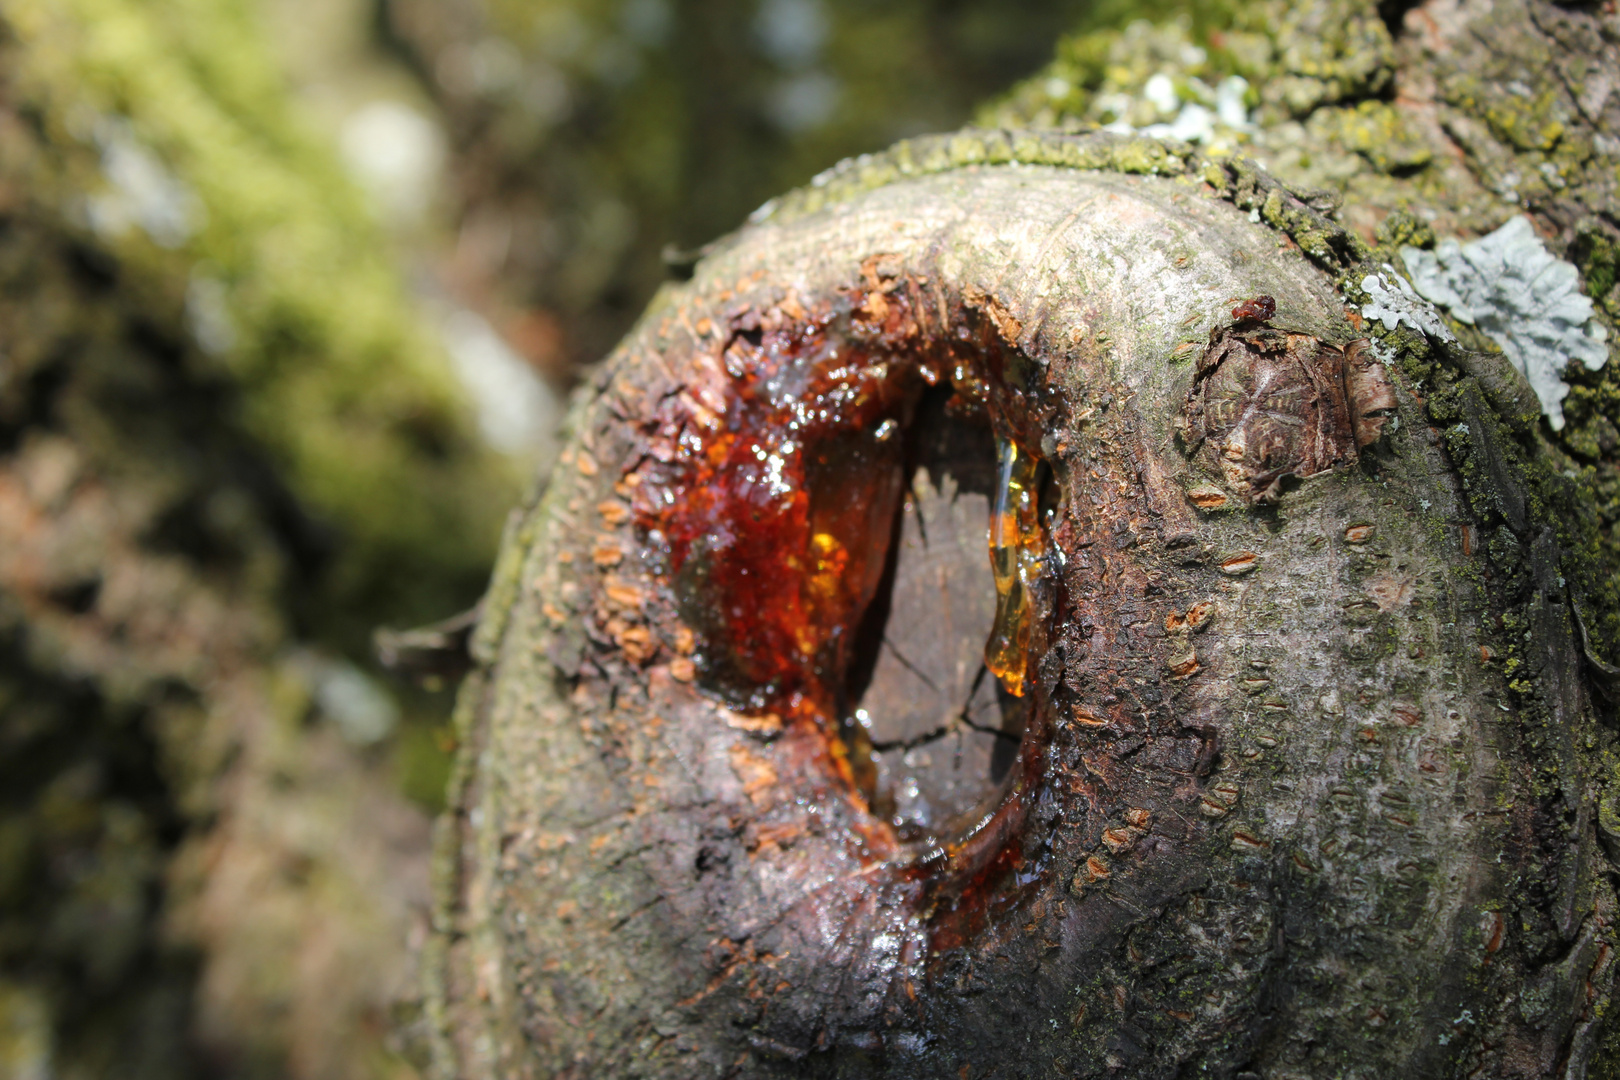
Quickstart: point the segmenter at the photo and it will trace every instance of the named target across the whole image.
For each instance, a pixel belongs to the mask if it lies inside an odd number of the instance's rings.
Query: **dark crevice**
[[[8,454],[16,452],[25,431],[37,431],[51,427],[55,418],[56,404],[73,371],[64,356],[60,362],[47,361],[28,373],[13,392],[5,392],[9,389],[0,385],[0,453]]]
[[[963,726],[975,731],[992,736],[1015,747],[1021,744],[1022,734],[980,724],[974,721],[964,712],[947,723],[909,739],[870,743],[873,749],[880,752],[905,751],[921,747],[945,737]]]
[[[1404,33],[1404,22],[1406,13],[1419,5],[1419,0],[1381,0],[1377,5],[1378,15],[1385,25],[1392,39],[1398,39]]]
[[[887,543],[884,569],[873,599],[862,616],[849,642],[849,661],[843,689],[844,699],[838,703],[842,715],[852,714],[869,687],[886,639],[886,629],[890,618],[895,577],[897,571],[904,503],[903,499],[898,502]],[[905,662],[891,644],[891,651]]]
[[[168,887],[160,869],[180,843],[187,826],[168,783],[163,752],[151,730],[160,711],[187,708],[195,696],[180,683],[152,685],[139,703],[112,704],[87,681],[40,672],[30,656],[25,633],[0,632],[0,685],[12,696],[5,725],[0,726],[0,807],[7,825],[8,861],[0,870],[0,956],[8,976],[28,982],[48,995],[54,1007],[54,1037],[65,1048],[94,1041],[114,1043],[123,1055],[120,1075],[201,1077],[213,1074],[186,1050],[175,1051],[167,1039],[190,1026],[198,963],[191,950],[167,944],[159,931]],[[97,919],[69,927],[63,920],[93,909]],[[28,928],[53,927],[51,936],[26,933]],[[115,880],[108,866],[123,871]]]
[[[86,579],[61,585],[50,592],[50,599],[59,606],[74,614],[86,614],[93,608],[101,590],[102,580],[99,574]]]
[[[81,243],[72,243],[66,246],[66,261],[69,268],[80,283],[89,287],[93,293],[111,294],[119,284],[120,268],[117,259],[103,248]]]
[[[929,676],[910,660],[885,636],[883,640],[883,645],[888,648],[897,661],[914,674],[931,689],[937,692],[939,688]]]

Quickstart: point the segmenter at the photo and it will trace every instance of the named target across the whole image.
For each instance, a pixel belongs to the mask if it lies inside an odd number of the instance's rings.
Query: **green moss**
[[[1321,268],[1337,274],[1366,260],[1370,251],[1360,238],[1349,232],[1333,216],[1338,207],[1338,197],[1330,192],[1295,192],[1269,175],[1257,162],[1244,158],[1234,158],[1220,166],[1228,173],[1228,182],[1217,188],[1240,208],[1258,212],[1260,219],[1291,238]]]
[[[1578,224],[1574,241],[1569,252],[1569,258],[1580,270],[1587,293],[1601,309],[1614,319],[1620,319],[1620,291],[1615,288],[1620,279],[1620,239],[1594,219],[1587,219]]]
[[[1497,573],[1494,587],[1501,628],[1500,668],[1522,700],[1523,713],[1535,724],[1546,720],[1539,679],[1515,676],[1520,670],[1541,671],[1523,651],[1527,633],[1532,630],[1529,607],[1541,601],[1532,580],[1531,551],[1527,545],[1548,530],[1556,537],[1558,592],[1568,591],[1585,618],[1596,647],[1607,656],[1620,646],[1620,556],[1614,549],[1613,531],[1586,493],[1580,474],[1561,469],[1534,427],[1520,428],[1503,421],[1474,378],[1465,376],[1435,390],[1427,400],[1431,419],[1446,426],[1442,438],[1461,478],[1474,515],[1487,531],[1486,549]]]
[[[1528,96],[1509,95],[1493,97],[1482,109],[1483,116],[1496,136],[1516,149],[1523,151],[1549,151],[1556,145],[1565,133],[1566,125],[1551,115],[1558,103],[1560,96],[1552,85],[1544,85],[1539,91]]]
[[[1611,326],[1610,362],[1594,373],[1572,363],[1564,374],[1572,389],[1565,401],[1566,426],[1559,436],[1560,446],[1576,459],[1567,470],[1573,483],[1586,492],[1582,513],[1595,519],[1590,534],[1582,537],[1578,550],[1583,564],[1581,612],[1601,656],[1611,662],[1620,657],[1620,363],[1616,362],[1613,324],[1620,319],[1620,290],[1616,287],[1620,269],[1620,242],[1611,230],[1593,218],[1579,223],[1568,256],[1581,272],[1587,294]]]
[[[247,3],[194,0],[10,0],[0,11],[12,43],[9,93],[16,105],[32,111],[59,159],[63,217],[85,216],[73,192],[89,192],[92,241],[148,284],[168,318],[209,319],[193,361],[240,386],[240,420],[280,466],[293,493],[342,536],[325,597],[307,616],[333,627],[338,612],[353,613],[357,624],[333,629],[357,643],[371,620],[431,617],[473,594],[494,547],[500,512],[519,490],[515,466],[481,448],[459,386],[385,257],[376,232],[331,154],[298,126]],[[131,202],[105,169],[117,153],[144,155],[167,175],[180,207],[178,225],[154,231],[139,212],[96,216],[95,208]]]
[[[1121,30],[1088,28],[1061,41],[1050,65],[980,111],[980,124],[1081,128],[1122,119],[1138,127],[1163,119],[1139,99],[1121,109],[1120,102],[1139,98],[1149,77],[1169,73],[1180,87],[1193,79],[1209,85],[1228,75],[1240,75],[1253,84],[1251,106],[1260,105],[1262,124],[1307,117],[1327,106],[1356,103],[1387,94],[1394,76],[1394,49],[1389,33],[1373,4],[1346,0],[1324,4],[1199,5],[1190,12],[1139,12],[1145,18]],[[1393,155],[1378,148],[1377,136],[1389,130],[1350,109],[1346,124],[1387,172],[1414,168],[1424,163],[1426,148],[1401,130],[1394,131]]]
[[[1602,794],[1598,805],[1597,824],[1612,846],[1620,848],[1620,757],[1611,752],[1604,756],[1601,773],[1602,781]]]
[[[848,200],[866,192],[904,178],[945,172],[977,165],[1011,163],[1171,176],[1185,174],[1193,155],[1187,150],[1152,139],[1098,133],[1078,136],[1039,132],[967,129],[957,133],[904,140],[884,152],[845,161],[817,177],[813,184],[787,193],[762,207],[753,220],[786,222]]]
[[[1534,782],[1537,798],[1558,798],[1578,781],[1582,766],[1572,755],[1570,733],[1552,731],[1553,706],[1542,653],[1526,653],[1527,642],[1547,618],[1559,619],[1565,596],[1574,602],[1602,655],[1613,656],[1620,645],[1620,550],[1616,543],[1615,512],[1620,510],[1620,484],[1605,485],[1612,471],[1599,467],[1578,468],[1564,455],[1574,431],[1585,431],[1581,405],[1562,438],[1551,438],[1524,386],[1487,339],[1466,327],[1453,326],[1463,340],[1436,351],[1422,336],[1404,327],[1392,332],[1375,322],[1365,328],[1394,352],[1395,365],[1413,391],[1421,391],[1427,414],[1458,474],[1492,569],[1485,581],[1496,618],[1487,670],[1497,673],[1518,701],[1517,715],[1539,760]],[[1341,275],[1341,287],[1352,302],[1363,301],[1359,281],[1404,244],[1433,244],[1433,231],[1413,214],[1392,214],[1378,231],[1379,247],[1369,260]],[[1607,249],[1601,236],[1590,240],[1587,279],[1601,282]],[[1557,588],[1546,594],[1547,570],[1531,564],[1552,555]],[[1610,377],[1612,364],[1590,380],[1599,385]],[[1556,544],[1545,547],[1549,532]]]

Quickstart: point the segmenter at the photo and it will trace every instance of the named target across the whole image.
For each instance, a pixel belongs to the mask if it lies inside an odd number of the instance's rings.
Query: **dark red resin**
[[[1231,313],[1234,320],[1245,321],[1267,322],[1275,316],[1276,306],[1274,298],[1268,295],[1260,295],[1244,301],[1233,308]]]
[[[925,380],[918,360],[852,341],[823,321],[733,339],[722,355],[730,388],[724,411],[707,430],[686,423],[679,441],[684,454],[638,484],[638,515],[652,544],[665,548],[683,617],[701,635],[700,666],[712,686],[747,707],[764,708],[803,694],[821,711],[833,710],[852,628],[872,599],[881,576],[903,484],[903,429]]]
[[[950,333],[924,337],[902,294],[875,305],[869,293],[837,296],[823,311],[738,319],[718,359],[694,358],[695,375],[684,391],[667,395],[655,423],[642,431],[652,452],[638,464],[633,491],[635,515],[651,552],[663,556],[682,619],[698,635],[696,658],[701,683],[745,712],[777,712],[785,723],[818,729],[845,784],[858,799],[858,768],[838,734],[851,703],[845,700],[851,645],[863,614],[877,593],[896,532],[906,476],[906,429],[925,389],[947,382],[956,391],[949,409],[988,410],[997,432],[1029,446],[1044,421],[1025,398],[1016,364],[990,324],[959,308]],[[1024,783],[979,829],[901,872],[926,879],[943,902],[935,946],[957,945],[982,927],[991,907],[1019,902],[1020,837],[1044,739],[1027,736],[1022,751]],[[888,822],[874,821],[865,848],[874,855],[895,853],[898,843]]]

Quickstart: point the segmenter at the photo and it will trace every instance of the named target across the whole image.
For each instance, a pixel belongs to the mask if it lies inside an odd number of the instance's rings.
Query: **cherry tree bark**
[[[906,142],[768,205],[658,297],[579,401],[564,462],[543,494],[513,517],[461,696],[462,763],[439,838],[437,933],[428,956],[437,1068],[452,1076],[1607,1076],[1616,901],[1603,833],[1614,749],[1612,529],[1591,490],[1614,466],[1576,461],[1519,372],[1486,339],[1406,293],[1400,318],[1372,319],[1423,216],[1400,215],[1365,237],[1355,223],[1446,196],[1390,173],[1359,208],[1288,188],[1254,163],[1127,135],[976,131]],[[1525,50],[1559,48],[1549,20],[1585,20],[1597,50],[1587,77],[1614,71],[1612,14],[1498,7],[1408,11],[1461,40],[1516,17]],[[1569,183],[1530,208],[1557,249],[1577,256],[1613,235],[1612,205]],[[1356,9],[1383,60],[1403,56],[1405,86],[1440,69],[1433,41],[1392,37],[1375,11]],[[1404,99],[1373,79],[1366,90],[1443,136],[1491,103]],[[1586,111],[1587,145],[1608,137],[1601,111]]]

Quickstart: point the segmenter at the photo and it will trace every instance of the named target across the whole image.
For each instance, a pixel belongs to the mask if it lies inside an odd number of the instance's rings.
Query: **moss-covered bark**
[[[1554,250],[1582,268],[1588,293],[1611,322],[1615,316],[1614,250],[1620,222],[1615,195],[1620,178],[1620,149],[1614,142],[1620,106],[1610,88],[1616,32],[1604,14],[1555,5],[1507,4],[1442,11],[1432,5],[1375,6],[1348,4],[1252,5],[1210,19],[1080,36],[1060,44],[1053,64],[981,112],[982,123],[1059,128],[1112,120],[1127,101],[1147,110],[1136,122],[1160,119],[1141,99],[1146,81],[1166,73],[1181,87],[1193,78],[1211,85],[1232,74],[1247,78],[1256,131],[1225,140],[1227,153],[1239,147],[1285,183],[1338,194],[1341,220],[1378,254],[1375,262],[1396,261],[1399,245],[1434,246],[1436,235],[1468,238],[1491,231],[1516,214],[1529,212]],[[1620,368],[1611,363],[1595,373],[1572,363],[1569,424],[1553,437],[1565,460],[1553,467],[1577,472],[1593,492],[1600,524],[1588,536],[1599,565],[1612,568],[1620,558],[1615,426]],[[1603,610],[1594,626],[1610,656],[1620,653],[1620,600],[1612,573],[1598,572],[1588,587]],[[1472,347],[1494,350],[1485,337],[1454,323]]]
[[[18,1],[0,4],[0,641],[0,1071],[8,1076],[408,1076],[387,1043],[395,1003],[415,997],[405,941],[425,909],[426,815],[399,795],[384,746],[355,746],[376,736],[377,695],[353,665],[377,622],[435,617],[476,594],[505,504],[519,490],[511,465],[482,447],[457,383],[380,249],[362,206],[324,149],[301,130],[246,4]]]
[[[990,116],[1011,124],[1083,127],[1158,76],[1247,77],[1260,130],[1204,153],[1138,139],[968,130],[847,164],[765,210],[657,301],[599,374],[552,488],[509,536],[461,710],[465,750],[440,844],[440,897],[430,990],[443,1075],[1584,1076],[1613,1071],[1612,687],[1620,614],[1605,389],[1616,365],[1586,376],[1571,423],[1555,434],[1491,341],[1459,324],[1389,328],[1362,315],[1368,280],[1406,244],[1486,231],[1526,209],[1601,302],[1612,288],[1614,16],[1535,3],[1413,8],[1327,3],[1234,12],[1221,23],[1082,38]],[[843,549],[836,506],[875,492],[891,420],[907,431],[911,394],[940,379],[986,410],[997,435],[1047,462],[1057,492],[1032,593],[1031,709],[1012,782],[985,818],[917,845],[871,809],[838,635],[856,633],[864,600],[829,609]],[[749,499],[755,529],[786,529],[769,565],[726,499]],[[1277,304],[1268,331],[1232,305],[1265,294]],[[1297,195],[1275,179],[1327,182],[1340,192]]]

